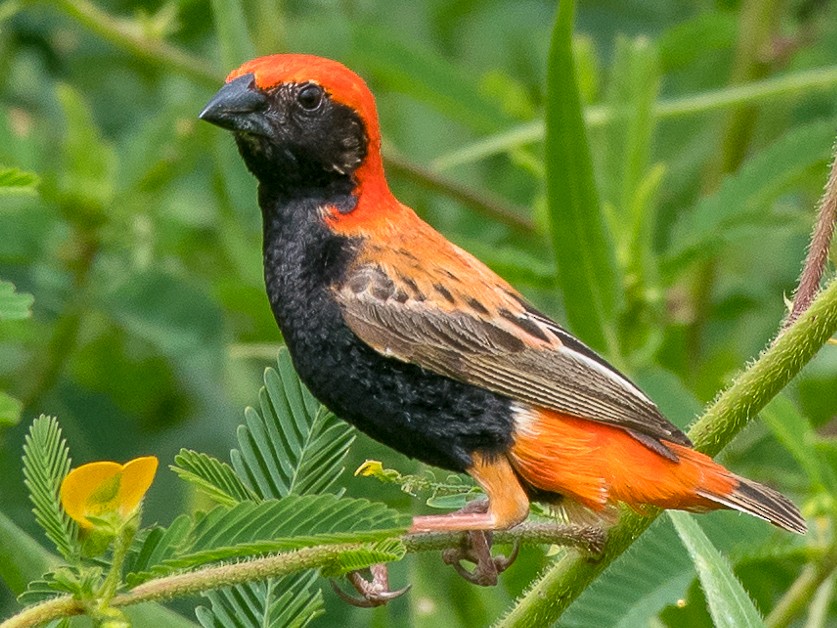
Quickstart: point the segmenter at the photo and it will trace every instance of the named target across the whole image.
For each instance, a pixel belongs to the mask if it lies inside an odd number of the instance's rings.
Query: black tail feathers
[[[788,499],[776,491],[766,486],[739,476],[735,476],[740,485],[730,494],[724,496],[705,493],[701,493],[702,496],[722,506],[749,514],[767,521],[784,530],[804,535],[807,531],[806,523],[797,507]]]

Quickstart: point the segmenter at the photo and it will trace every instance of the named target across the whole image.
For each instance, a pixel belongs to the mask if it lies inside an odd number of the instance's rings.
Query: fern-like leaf
[[[287,350],[281,349],[278,360],[278,370],[267,369],[264,378],[265,387],[260,391],[260,409],[246,408],[245,413],[245,424],[238,428],[239,449],[231,452],[232,465],[238,475],[249,483],[254,492],[265,499],[325,492],[330,489],[343,470],[343,462],[354,437],[352,428],[324,409],[301,383],[294,370]]]
[[[185,531],[180,517],[175,521],[176,530],[170,537],[168,531],[156,536],[154,544],[141,552],[146,558],[137,562],[138,569],[150,570],[130,575],[129,582],[133,585],[152,576],[223,560],[251,557],[273,552],[294,550],[315,545],[374,542],[402,534],[409,526],[410,518],[380,504],[361,499],[342,498],[331,494],[301,496],[292,495],[279,500],[266,500],[260,503],[244,502],[232,508],[219,506],[197,520],[191,530]]]
[[[210,592],[204,595],[210,600],[211,608],[201,606],[196,609],[196,615],[203,628],[302,628],[325,612],[321,590],[311,588],[316,578],[316,572],[310,571],[260,583],[252,583]]]
[[[178,476],[192,484],[200,491],[204,493],[212,500],[222,505],[233,506],[243,501],[253,501],[258,499],[257,495],[243,484],[231,466],[209,455],[185,449],[181,450],[175,457],[175,465],[169,466]]]
[[[24,444],[23,468],[24,482],[28,490],[36,520],[65,559],[71,562],[76,561],[78,529],[77,524],[68,517],[61,507],[59,493],[61,483],[68,473],[70,468],[69,451],[56,418],[42,415],[33,422]]]
[[[137,577],[137,574],[144,574],[167,559],[176,555],[181,547],[189,548],[188,536],[193,524],[192,519],[186,514],[177,517],[168,528],[156,527],[149,532],[136,554],[131,554],[126,561],[126,581],[129,586],[135,586],[146,579]]]
[[[378,563],[391,562],[401,560],[406,553],[406,548],[400,540],[395,538],[389,538],[378,542],[361,546],[355,549],[343,551],[333,563],[322,568],[321,572],[324,577],[335,578],[350,572],[364,569]]]

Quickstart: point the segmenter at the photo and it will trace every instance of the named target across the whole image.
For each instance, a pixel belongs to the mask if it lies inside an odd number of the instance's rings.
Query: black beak
[[[245,132],[260,135],[270,135],[272,130],[267,119],[264,115],[269,103],[267,96],[255,86],[255,78],[253,74],[245,74],[225,84],[214,96],[199,115],[200,119],[235,132]]]

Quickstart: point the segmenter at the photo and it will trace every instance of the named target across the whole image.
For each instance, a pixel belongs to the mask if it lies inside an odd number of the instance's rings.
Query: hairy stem
[[[819,204],[817,219],[808,252],[794,297],[792,309],[785,323],[785,327],[793,323],[803,311],[807,309],[818,291],[828,258],[831,243],[837,221],[837,155],[832,162],[831,172],[823,195]]]
[[[326,546],[320,546],[228,564],[218,565],[150,580],[110,599],[110,607],[121,607],[148,601],[163,600],[190,595],[217,588],[278,577],[306,569],[324,567],[336,561],[342,553],[358,549],[358,544],[337,544]],[[572,546],[589,555],[597,553],[604,544],[603,532],[599,528],[580,526],[560,526],[531,523],[521,525],[511,530],[494,533],[494,543],[509,544],[516,542],[527,544],[558,544]],[[85,609],[81,601],[68,596],[62,596],[30,607],[0,624],[0,628],[25,628],[64,617],[83,614]],[[462,545],[464,533],[434,533],[408,534],[401,538],[408,552],[433,551]]]
[[[777,394],[781,391],[837,330],[837,280],[832,280],[803,314],[717,399],[688,432],[698,450],[714,456]],[[617,558],[648,528],[655,518],[642,516],[632,511],[624,510],[618,524],[608,531],[608,538],[602,553],[593,560],[589,555],[576,551],[568,551],[527,591],[508,615],[498,623],[503,627],[518,626],[551,625],[598,575]]]

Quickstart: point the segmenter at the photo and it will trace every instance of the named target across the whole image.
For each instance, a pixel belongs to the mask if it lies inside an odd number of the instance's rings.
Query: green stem
[[[804,609],[808,606],[810,601],[824,582],[837,573],[837,546],[832,545],[820,561],[808,565],[770,613],[765,619],[765,625],[769,628],[785,628]]]
[[[837,65],[802,71],[691,95],[661,100],[652,107],[652,115],[658,120],[700,114],[792,95],[807,91],[832,89],[837,83]],[[441,156],[431,162],[431,168],[437,172],[456,166],[481,160],[544,139],[545,128],[542,119],[519,125]],[[624,112],[614,107],[594,105],[585,109],[585,120],[589,128],[596,128],[620,121],[624,116]]]
[[[434,191],[443,193],[496,221],[520,232],[530,234],[535,231],[535,224],[527,217],[530,212],[526,208],[514,206],[504,199],[483,190],[479,190],[460,184],[406,159],[391,149],[385,148],[384,153],[385,163],[389,171],[398,173],[408,177],[414,182]]]
[[[765,51],[769,45],[778,19],[780,0],[744,0],[740,12],[738,34],[735,56],[730,77],[730,84],[742,84],[767,76],[770,67],[765,58]],[[737,170],[745,156],[751,141],[758,112],[752,103],[735,106],[725,113],[718,149],[706,165],[702,185],[705,194],[714,193],[727,175]],[[691,281],[691,302],[694,315],[687,332],[686,347],[694,376],[704,348],[704,331],[708,322],[713,302],[714,287],[717,275],[717,260],[712,259],[701,263]]]
[[[150,580],[122,594],[112,597],[110,607],[121,607],[156,600],[164,600],[191,595],[217,588],[278,577],[306,569],[320,568],[338,560],[341,554],[359,548],[358,544],[339,544],[306,548],[296,551],[229,564],[219,565]],[[575,547],[589,556],[600,551],[605,542],[602,530],[596,527],[543,525],[531,523],[519,526],[511,530],[495,532],[494,539],[495,544],[510,544],[518,542],[526,544],[559,544]],[[86,613],[85,605],[79,600],[66,595],[27,608],[0,624],[0,628],[27,628],[57,619]],[[462,546],[464,533],[405,534],[402,540],[408,552],[413,553]]]
[[[122,569],[125,557],[130,547],[136,532],[137,518],[124,526],[115,539],[113,552],[110,570],[98,592],[97,597],[102,608],[107,608],[110,604],[122,580]]]
[[[689,434],[698,449],[710,455],[716,454],[802,369],[837,330],[837,280],[832,280],[795,323],[782,333],[746,371],[742,373],[694,425]],[[568,551],[529,589],[499,625],[504,627],[551,625],[598,575],[627,549],[650,525],[657,516],[646,517],[625,509],[617,525],[608,531],[608,540],[601,555],[594,560],[582,552]]]
[[[223,74],[214,71],[204,61],[162,41],[145,36],[127,21],[120,20],[99,9],[87,0],[57,0],[54,4],[70,17],[92,32],[122,49],[155,65],[186,76],[199,83],[215,87],[219,86],[223,80]],[[471,207],[497,221],[520,231],[528,233],[535,231],[533,223],[527,218],[528,210],[514,206],[500,197],[452,182],[388,150],[385,155],[387,166],[424,186],[449,196]]]
[[[86,0],[54,0],[51,4],[97,35],[137,57],[158,66],[167,67],[200,83],[217,86],[224,76],[210,68],[203,59],[188,54],[160,40],[145,36],[142,31],[128,21],[117,19]]]

